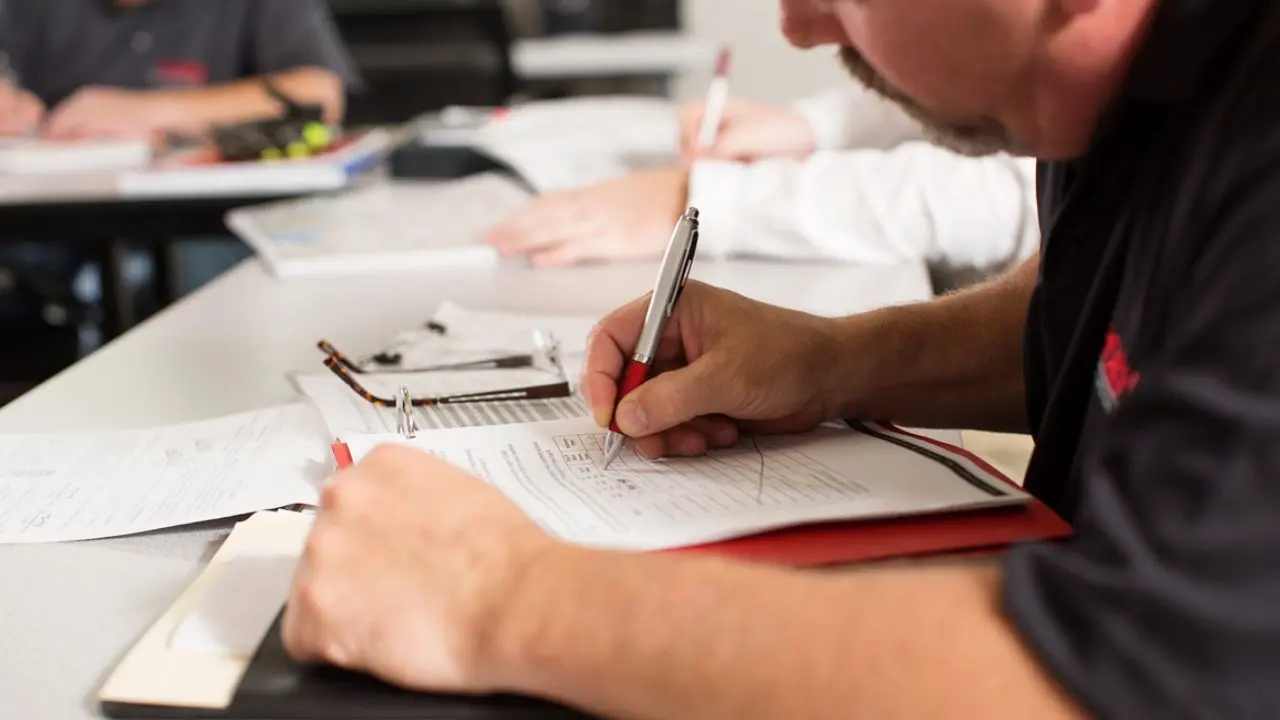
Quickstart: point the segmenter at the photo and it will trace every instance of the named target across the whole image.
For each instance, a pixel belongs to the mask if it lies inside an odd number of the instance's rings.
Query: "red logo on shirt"
[[[1122,341],[1114,327],[1110,327],[1107,332],[1104,347],[1099,360],[1096,375],[1096,383],[1102,407],[1108,412],[1113,410],[1121,398],[1133,389],[1139,383],[1140,375],[1132,370]]]
[[[156,63],[153,69],[153,73],[157,84],[163,87],[200,87],[207,83],[208,70],[206,65],[197,61],[175,60],[165,60]]]

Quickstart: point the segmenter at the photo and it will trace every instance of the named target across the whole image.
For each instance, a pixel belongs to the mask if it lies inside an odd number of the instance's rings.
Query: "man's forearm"
[[[169,131],[198,133],[207,129],[210,125],[248,121],[278,114],[281,109],[280,103],[265,90],[261,81],[266,78],[285,94],[301,104],[317,104],[322,106],[326,122],[339,123],[343,116],[345,99],[341,80],[330,71],[319,68],[300,68],[293,70],[191,90],[161,90],[162,98],[168,107]]]
[[[844,416],[889,421],[920,427],[943,427],[1015,432],[1027,430],[1022,366],[1024,329],[1038,264],[1038,255],[1010,272],[986,284],[927,303],[885,309],[839,321],[836,340],[839,346],[835,396],[844,400],[842,409]]]
[[[841,717],[910,718],[1058,718],[1072,715],[1072,704],[1037,667],[998,611],[999,570],[991,564],[818,574],[769,569],[708,559],[626,556],[571,550],[529,571],[522,590],[506,603],[507,615],[497,623],[490,654],[478,660],[498,671],[491,679],[498,690],[546,696],[608,716],[636,718]]]

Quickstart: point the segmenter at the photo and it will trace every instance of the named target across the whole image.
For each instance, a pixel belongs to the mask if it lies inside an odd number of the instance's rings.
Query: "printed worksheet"
[[[423,432],[412,440],[384,434],[347,440],[356,461],[382,443],[403,444],[422,449],[473,473],[502,491],[547,531],[567,541],[594,547],[646,551],[701,544],[784,527],[825,521],[885,518],[1026,503],[1028,496],[978,465],[959,451],[883,426],[867,425],[858,430],[830,425],[800,436],[745,438],[738,446],[697,458],[648,460],[628,448],[606,471],[602,448],[605,434],[587,418],[539,423]]]
[[[332,469],[331,455],[315,416],[305,405],[295,404],[218,419],[151,429],[93,433],[0,435],[0,543],[55,542],[113,537],[240,515],[260,510],[317,502],[319,488]]]

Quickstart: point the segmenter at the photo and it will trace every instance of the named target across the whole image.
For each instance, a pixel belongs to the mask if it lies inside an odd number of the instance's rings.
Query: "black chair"
[[[346,121],[349,126],[396,123],[452,105],[492,106],[504,104],[519,88],[511,63],[511,34],[501,0],[330,0],[336,24],[363,78],[364,88],[350,97]]]
[[[81,332],[86,325],[97,321],[96,311],[70,294],[69,289],[46,279],[35,272],[0,264],[0,299],[16,298],[41,309],[41,316],[23,320],[11,320],[0,323],[0,397],[0,407],[74,363],[81,355]]]

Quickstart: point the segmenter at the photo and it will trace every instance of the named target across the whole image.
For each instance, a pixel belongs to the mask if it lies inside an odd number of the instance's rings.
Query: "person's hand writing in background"
[[[173,123],[173,108],[165,93],[109,87],[91,86],[78,90],[51,110],[42,129],[42,135],[51,139],[109,138],[150,140]]]
[[[737,98],[730,98],[725,106],[723,118],[713,146],[708,149],[698,147],[699,135],[705,109],[705,102],[696,102],[685,105],[679,111],[681,161],[687,164],[703,158],[750,162],[761,158],[781,156],[802,158],[814,153],[817,147],[817,139],[813,129],[803,115],[789,108]]]
[[[504,256],[527,256],[531,264],[538,267],[571,265],[590,261],[635,259],[660,256],[669,241],[673,225],[684,210],[688,191],[688,172],[680,167],[642,172],[585,188],[553,193],[538,198],[526,208],[488,233],[485,239]]]
[[[18,136],[30,133],[37,130],[45,115],[45,108],[40,99],[30,92],[6,80],[0,80],[0,136]]]

